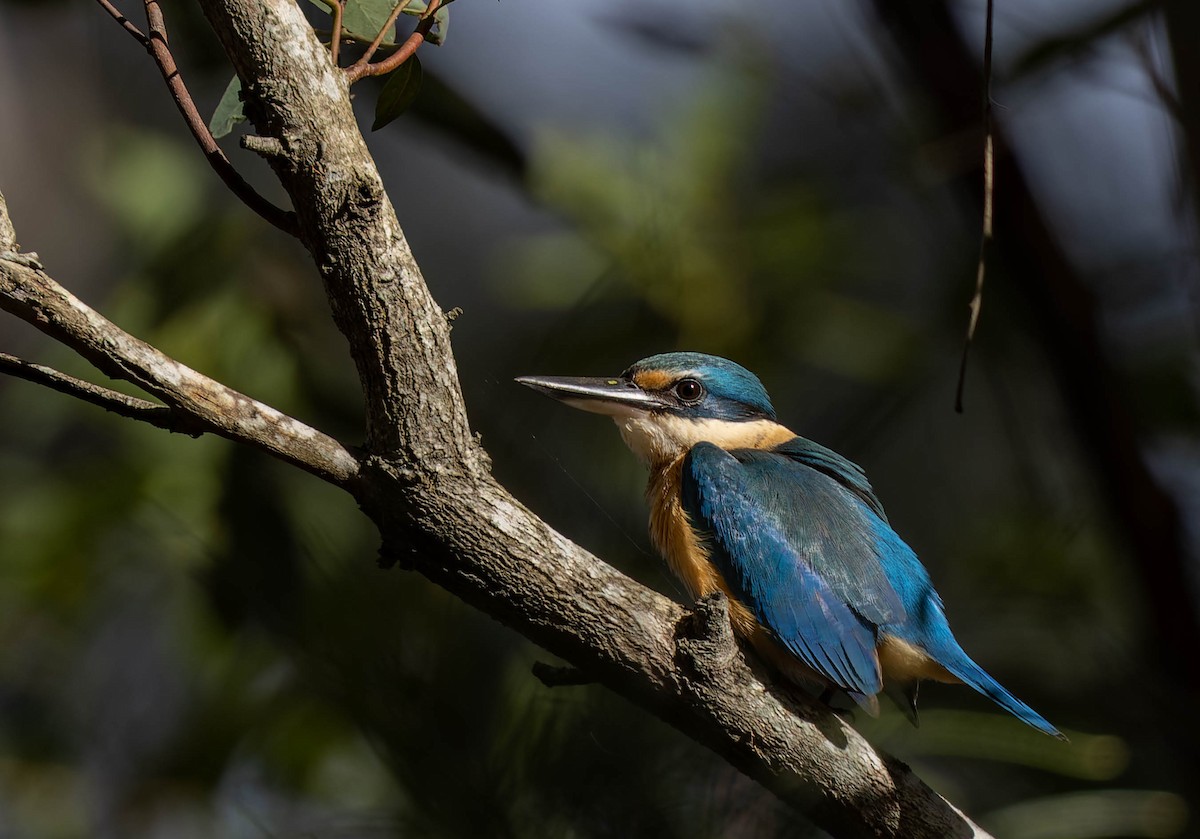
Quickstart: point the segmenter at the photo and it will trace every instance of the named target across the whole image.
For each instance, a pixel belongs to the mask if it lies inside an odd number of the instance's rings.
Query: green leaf
[[[399,67],[389,75],[377,102],[372,131],[380,129],[398,117],[412,104],[421,86],[423,72],[418,57],[414,54]]]
[[[449,18],[449,11],[445,5],[441,5],[434,13],[434,25],[428,34],[426,40],[437,47],[443,44],[448,34]]]
[[[342,21],[343,29],[358,40],[370,43],[377,35],[389,17],[395,5],[395,0],[347,0]],[[395,27],[393,23],[385,34],[382,44],[391,45],[395,43]]]
[[[435,23],[426,38],[429,43],[438,46],[444,43],[448,29],[449,21],[447,7],[452,0],[444,0],[433,15]],[[420,0],[411,0],[408,6],[403,10],[404,14],[420,17],[424,16],[428,9],[428,4]]]
[[[342,21],[343,34],[363,43],[372,42],[394,8],[394,0],[346,0]],[[332,0],[308,0],[313,5],[331,16],[333,9]],[[395,46],[395,29],[393,25],[380,43],[387,46]]]
[[[245,121],[244,104],[241,99],[241,84],[238,76],[234,75],[222,96],[210,120],[209,127],[214,138],[219,138],[228,135],[236,124]]]

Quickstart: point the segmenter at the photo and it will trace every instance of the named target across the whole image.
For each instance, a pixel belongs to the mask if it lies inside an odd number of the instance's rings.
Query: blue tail
[[[990,699],[1025,723],[1051,736],[1066,741],[1066,737],[1034,710],[1013,695],[967,656],[967,654],[955,643],[953,649],[944,654],[935,656],[936,660],[951,673],[976,690]]]

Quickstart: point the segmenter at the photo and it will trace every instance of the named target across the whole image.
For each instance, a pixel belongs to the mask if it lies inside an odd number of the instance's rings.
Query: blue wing
[[[884,522],[888,521],[881,503],[875,495],[862,467],[831,450],[806,438],[798,436],[775,447],[772,451],[786,456],[831,477],[851,492],[865,504]]]
[[[812,669],[846,690],[869,697],[882,687],[875,650],[877,626],[902,622],[906,613],[882,566],[880,531],[891,531],[857,490],[791,453],[744,449],[727,451],[703,442],[690,451],[683,462],[682,493],[684,508],[735,596],[751,609],[757,620]],[[822,456],[822,449],[812,457],[828,467],[835,462]],[[863,477],[860,485],[871,492]]]

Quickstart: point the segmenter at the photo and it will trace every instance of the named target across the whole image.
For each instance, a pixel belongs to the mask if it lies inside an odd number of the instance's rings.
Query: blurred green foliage
[[[648,584],[679,597],[645,543],[640,470],[605,423],[533,400],[508,383],[518,373],[611,373],[648,352],[682,347],[732,355],[762,375],[788,423],[866,464],[893,519],[929,564],[965,646],[999,678],[1073,736],[1068,747],[1031,732],[961,688],[922,689],[922,728],[913,731],[895,710],[853,723],[1003,837],[1175,836],[1187,828],[1190,756],[1173,742],[1183,725],[1169,681],[1148,664],[1139,594],[1030,335],[1010,329],[977,349],[972,414],[955,426],[946,382],[962,325],[960,298],[969,260],[944,241],[923,285],[897,267],[927,227],[955,232],[958,211],[899,176],[921,213],[839,189],[838,173],[769,169],[759,157],[777,78],[741,46],[717,56],[699,85],[640,137],[547,126],[526,159],[493,144],[496,165],[511,173],[529,165],[528,191],[553,220],[534,229],[501,228],[489,278],[467,298],[455,335],[471,412],[503,480],[557,527]],[[238,836],[805,837],[814,831],[730,767],[640,711],[595,687],[547,690],[529,674],[541,651],[413,575],[373,568],[376,536],[349,499],[310,477],[213,437],[192,440],[121,420],[21,382],[0,381],[0,836]],[[119,247],[120,274],[93,303],[124,328],[198,369],[352,443],[362,434],[355,376],[306,256],[224,196],[180,133],[114,123],[90,132],[76,171]],[[1170,402],[1184,366],[1169,358],[1170,376],[1143,380],[1147,405]],[[413,243],[430,279],[458,276],[454,255]],[[41,343],[36,360],[88,377],[95,375],[61,349]],[[459,108],[461,93],[439,84],[424,109]],[[989,298],[989,322],[1004,323],[1020,303]],[[478,151],[480,114],[473,111],[456,132]],[[862,90],[853,108],[884,106]],[[898,157],[917,155],[900,137]]]
[[[664,118],[659,135],[649,139],[546,134],[534,154],[533,192],[575,222],[571,230],[530,242],[524,263],[505,282],[505,298],[513,303],[558,310],[572,306],[597,285],[606,283],[652,310],[673,345],[745,357],[768,336],[779,335],[795,358],[857,380],[888,380],[902,373],[920,336],[905,318],[868,300],[847,295],[823,267],[843,259],[852,234],[810,184],[792,179],[756,180],[752,168],[766,80],[730,59],[728,66],[717,65],[703,95]]]
[[[230,835],[613,836],[648,830],[667,836],[719,836],[723,819],[742,818],[742,794],[728,805],[693,806],[709,784],[689,771],[717,760],[616,698],[588,688],[549,692],[529,675],[537,650],[417,578],[371,567],[376,537],[347,497],[307,476],[215,438],[189,439],[130,423],[21,383],[5,383],[0,418],[8,436],[0,455],[0,543],[8,547],[1,567],[0,740],[6,755],[0,793],[6,820],[22,835]],[[113,288],[102,308],[116,323],[198,369],[325,428],[345,424],[338,401],[353,370],[343,362],[334,383],[320,381],[320,357],[341,349],[322,309],[308,271],[251,234],[253,223],[210,192],[185,144],[123,126],[97,138],[86,160],[97,200],[106,206],[134,273]],[[45,361],[87,376],[86,366],[50,346]],[[747,780],[721,781],[764,798]],[[154,179],[125,167],[145,159]],[[274,288],[269,273],[282,271],[290,286]]]

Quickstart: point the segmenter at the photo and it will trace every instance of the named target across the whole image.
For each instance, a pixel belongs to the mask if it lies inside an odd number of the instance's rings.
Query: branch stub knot
[[[689,670],[707,679],[713,678],[723,671],[727,670],[739,653],[730,620],[728,600],[722,592],[716,592],[698,600],[692,610],[679,621],[676,630],[677,662]]]

